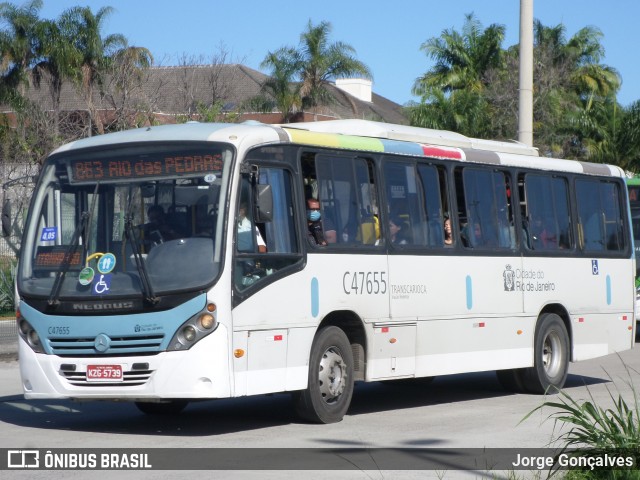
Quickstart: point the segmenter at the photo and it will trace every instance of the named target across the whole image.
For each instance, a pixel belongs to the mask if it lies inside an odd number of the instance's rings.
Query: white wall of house
[[[336,87],[348,93],[362,101],[368,102],[372,102],[372,81],[367,79],[359,78],[352,78],[348,79],[336,79]]]

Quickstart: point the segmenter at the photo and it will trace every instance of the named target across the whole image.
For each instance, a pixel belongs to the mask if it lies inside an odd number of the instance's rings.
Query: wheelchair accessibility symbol
[[[101,295],[109,293],[110,289],[111,279],[112,275],[108,274],[100,274],[98,279],[93,285],[92,290],[93,294],[97,295]]]

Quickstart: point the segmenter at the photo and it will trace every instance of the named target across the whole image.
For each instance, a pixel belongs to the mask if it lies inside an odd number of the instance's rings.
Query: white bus
[[[59,398],[132,401],[145,413],[179,412],[189,401],[292,391],[296,411],[303,419],[326,423],[340,421],[348,410],[355,382],[416,378],[495,369],[502,384],[510,390],[541,393],[563,387],[569,363],[633,348],[635,259],[624,175],[618,167],[538,157],[536,150],[516,144],[471,139],[455,133],[355,120],[284,125],[195,123],[152,127],[84,139],[56,149],[44,164],[26,222],[17,277],[20,370],[26,399]]]

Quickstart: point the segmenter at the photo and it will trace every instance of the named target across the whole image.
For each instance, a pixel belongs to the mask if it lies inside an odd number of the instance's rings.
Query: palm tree
[[[262,95],[273,98],[278,109],[282,114],[283,123],[288,123],[295,112],[295,110],[301,106],[300,93],[300,85],[294,82],[297,66],[295,62],[288,61],[297,56],[295,51],[284,48],[272,53],[270,52],[261,64],[261,68],[271,68],[272,74],[262,86],[261,91]]]
[[[409,108],[410,121],[412,125],[430,128],[443,128],[460,132],[467,135],[481,137],[490,136],[491,114],[488,103],[483,95],[487,85],[487,71],[502,68],[502,51],[501,46],[504,36],[505,26],[494,24],[483,30],[482,26],[473,14],[466,14],[462,34],[454,30],[444,30],[440,37],[431,38],[422,44],[421,49],[436,62],[434,67],[416,80],[412,92],[421,98],[421,103]]]
[[[53,113],[54,135],[58,137],[60,129],[59,127],[60,97],[64,80],[73,78],[74,72],[80,60],[79,52],[73,47],[72,39],[66,36],[58,23],[50,20],[44,20],[38,25],[37,34],[39,41],[38,55],[39,61],[35,65],[32,72],[34,87],[39,88],[43,81],[48,81],[53,105]]]
[[[153,63],[153,57],[151,53],[147,48],[131,46],[120,49],[113,55],[109,71],[112,81],[113,89],[110,89],[110,97],[116,111],[115,128],[119,130],[131,127],[138,112],[137,112],[132,100],[134,89],[141,89],[144,82],[144,73]]]
[[[2,82],[5,92],[17,89],[18,93],[23,97],[28,81],[28,74],[35,60],[38,46],[38,37],[36,33],[40,22],[39,11],[42,7],[42,0],[31,0],[22,7],[18,7],[7,2],[0,4],[0,20],[4,21],[7,26],[6,30],[0,31],[0,51],[2,55],[0,62],[0,71],[2,75]]]
[[[313,107],[329,103],[331,99],[326,87],[332,80],[358,75],[367,78],[372,78],[369,68],[355,57],[355,49],[351,46],[342,42],[329,43],[329,34],[331,30],[331,24],[324,21],[315,27],[309,19],[306,31],[301,34],[301,40],[298,52],[298,67],[301,83],[300,93],[303,105]]]
[[[369,68],[355,57],[355,49],[351,46],[342,42],[329,43],[329,36],[331,29],[331,24],[324,21],[315,27],[309,19],[306,31],[301,34],[299,48],[284,47],[274,52],[269,52],[263,63],[267,67],[271,67],[275,85],[280,93],[288,97],[290,90],[283,87],[287,78],[299,81],[300,85],[292,90],[298,99],[294,101],[287,100],[285,104],[294,105],[298,104],[303,108],[312,108],[331,103],[331,96],[327,88],[335,79],[353,76],[360,76],[368,79],[372,78]]]
[[[545,27],[538,20],[534,24],[535,53],[536,63],[534,76],[536,80],[536,97],[534,105],[534,115],[540,125],[537,136],[542,146],[559,151],[563,157],[585,159],[614,163],[618,157],[616,135],[622,114],[615,97],[621,83],[620,76],[616,70],[600,63],[605,53],[600,41],[602,34],[596,27],[584,27],[567,40],[564,26]]]
[[[636,172],[640,172],[640,99],[625,109],[616,138],[618,147],[617,149],[620,161],[619,165],[629,170]]]
[[[441,90],[448,94],[461,89],[469,89],[476,92],[480,92],[484,89],[483,76],[486,70],[500,66],[502,52],[501,45],[504,38],[505,29],[503,25],[493,24],[483,31],[482,26],[472,13],[465,15],[465,22],[461,33],[454,30],[444,30],[440,37],[431,38],[422,44],[421,49],[436,62],[435,67],[416,80],[413,89],[413,93],[418,96],[428,95],[434,90]]]
[[[553,67],[557,70],[558,76],[566,81],[565,86],[583,99],[590,103],[594,96],[605,98],[617,92],[621,84],[619,73],[615,69],[599,63],[604,56],[604,49],[600,41],[603,32],[594,27],[584,27],[568,40],[565,39],[565,28],[562,24],[554,27],[545,27],[538,20],[534,24],[534,37],[537,50],[545,50],[551,52]]]
[[[81,59],[75,77],[88,108],[92,122],[99,134],[104,133],[102,118],[98,115],[94,98],[96,87],[102,85],[103,75],[111,63],[112,57],[118,50],[128,47],[126,39],[122,34],[113,34],[102,37],[101,33],[105,20],[114,10],[110,7],[102,7],[94,14],[89,7],[73,7],[63,13],[59,22],[67,35],[74,39],[73,46],[80,53]]]
[[[441,90],[434,89],[430,94],[424,96],[421,103],[409,105],[407,109],[411,125],[427,128],[464,132],[465,135],[482,138],[490,135],[489,129],[491,124],[490,117],[490,112],[485,98],[478,93],[471,90],[461,90],[449,96]]]

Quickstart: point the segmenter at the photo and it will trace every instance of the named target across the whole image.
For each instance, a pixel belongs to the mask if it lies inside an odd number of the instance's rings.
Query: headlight
[[[43,353],[43,347],[39,336],[37,332],[27,320],[17,311],[16,314],[16,320],[18,324],[18,328],[20,337],[26,342],[35,353]]]
[[[217,310],[216,305],[212,303],[208,303],[203,310],[191,318],[181,326],[171,340],[169,350],[178,351],[189,349],[200,340],[211,333],[216,330],[218,324],[217,319]]]
[[[194,327],[190,325],[188,325],[182,328],[182,335],[185,341],[188,342],[192,342],[196,339],[197,333]]]
[[[30,345],[34,348],[40,347],[41,346],[39,336],[35,330],[30,330],[28,334],[28,341]]]
[[[213,315],[209,313],[205,313],[199,316],[199,323],[202,328],[206,330],[207,330],[211,329],[214,325],[215,324],[215,320]]]

